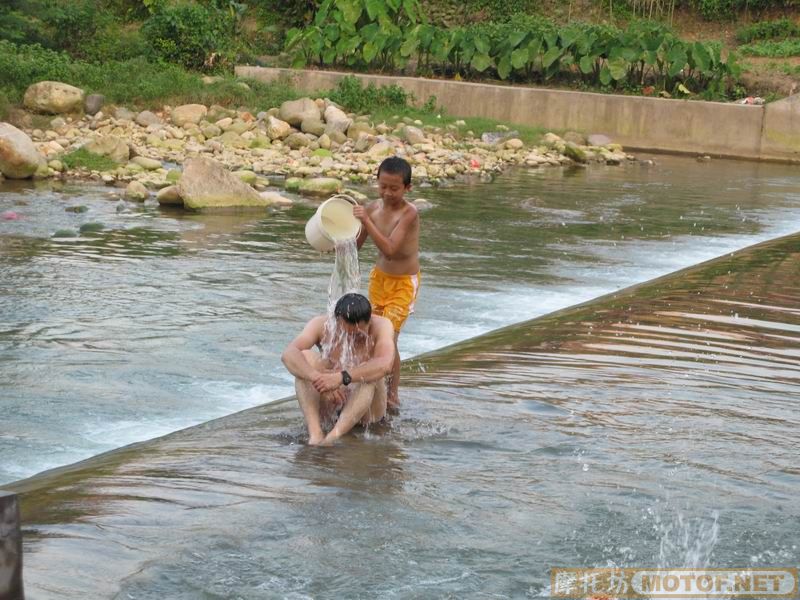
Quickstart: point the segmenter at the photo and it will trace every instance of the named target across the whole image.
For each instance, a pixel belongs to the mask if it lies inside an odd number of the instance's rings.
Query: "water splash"
[[[658,568],[689,568],[700,569],[708,567],[711,562],[711,556],[719,538],[719,515],[717,511],[713,511],[709,517],[687,518],[680,512],[671,520],[667,522],[657,519],[657,525],[662,533],[660,542]]]
[[[358,292],[360,288],[360,271],[356,238],[336,241],[335,250],[335,263],[329,284],[327,318],[323,335],[322,350],[322,357],[330,362],[333,369],[350,369],[360,362],[354,352],[353,340],[349,339],[354,334],[349,334],[338,326],[334,314],[334,309],[337,302],[344,294]]]

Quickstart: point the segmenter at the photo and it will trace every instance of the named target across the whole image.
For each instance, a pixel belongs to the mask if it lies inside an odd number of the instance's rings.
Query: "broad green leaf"
[[[504,56],[497,64],[497,71],[500,78],[504,80],[507,79],[511,72],[511,67],[512,63],[508,56]]]
[[[519,69],[524,68],[528,61],[530,57],[527,49],[523,48],[519,48],[511,52],[510,63],[514,68]]]
[[[473,57],[470,64],[476,71],[481,72],[485,71],[491,64],[491,58],[486,54],[478,52]]]
[[[629,63],[622,58],[617,59],[609,60],[607,64],[608,64],[608,69],[612,78],[617,81],[621,80],[625,78],[627,74],[627,68]]]
[[[419,38],[413,37],[409,37],[405,40],[400,48],[400,55],[403,57],[408,57],[415,53],[419,46]]]
[[[587,55],[580,58],[579,65],[580,69],[583,74],[588,74],[592,73],[595,63],[596,57]]]
[[[542,39],[537,36],[531,40],[528,44],[528,50],[529,60],[534,60],[539,54],[542,48]]]
[[[363,9],[361,4],[361,0],[337,0],[337,6],[341,11],[345,21],[352,24],[356,24],[361,15]]]
[[[542,59],[542,64],[544,68],[548,68],[560,58],[561,54],[561,48],[555,47],[548,50],[545,54]]]
[[[695,42],[691,48],[691,54],[696,64],[704,73],[709,71],[711,67],[711,55],[705,45],[699,42]]]
[[[515,48],[524,40],[528,33],[527,31],[515,31],[508,37],[508,43],[511,48]]]
[[[321,26],[326,22],[333,0],[324,0],[317,10],[314,21],[314,25]]]
[[[418,20],[417,12],[414,0],[403,0],[403,7],[405,12],[409,19],[412,23],[416,23]]]
[[[367,12],[369,19],[373,21],[377,20],[378,16],[385,13],[385,3],[381,0],[366,0],[365,4]]]
[[[599,77],[601,83],[606,86],[610,84],[612,80],[612,77],[609,69],[607,65],[604,65],[600,72]]]
[[[334,63],[337,55],[335,48],[331,47],[326,49],[322,52],[322,62],[325,64],[330,64]]]
[[[475,47],[478,52],[482,54],[488,55],[490,52],[491,46],[488,40],[481,36],[476,36],[474,40]]]
[[[362,54],[364,59],[367,63],[371,63],[375,58],[379,51],[378,45],[371,41],[370,41],[363,44]]]
[[[558,32],[548,32],[544,34],[544,39],[546,43],[548,51],[557,48],[558,42]]]
[[[656,64],[657,60],[657,53],[654,51],[645,51],[643,58],[647,65],[652,66]]]

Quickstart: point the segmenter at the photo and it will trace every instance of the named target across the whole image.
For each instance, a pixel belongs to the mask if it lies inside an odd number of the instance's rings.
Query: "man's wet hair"
[[[371,315],[371,305],[368,299],[363,295],[356,293],[347,293],[340,298],[337,302],[334,311],[335,317],[340,318],[351,324],[357,324],[363,322],[369,322]]]
[[[410,164],[403,158],[395,156],[384,159],[378,169],[377,174],[378,178],[382,172],[401,175],[405,186],[409,186],[411,182],[412,172]]]

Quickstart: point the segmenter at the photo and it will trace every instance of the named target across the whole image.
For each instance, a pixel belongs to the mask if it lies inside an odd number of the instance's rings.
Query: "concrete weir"
[[[800,95],[760,106],[727,103],[626,96],[504,85],[493,85],[419,78],[356,74],[365,84],[385,85],[398,84],[422,102],[433,95],[449,114],[461,117],[482,117],[557,130],[571,130],[608,135],[628,149],[693,154],[783,162],[800,163]],[[269,82],[287,77],[296,88],[309,93],[334,87],[348,73],[246,66],[237,66],[236,76]]]
[[[20,529],[20,517],[18,499],[18,495],[0,490],[0,600],[20,600],[24,599],[22,577],[22,541]]]

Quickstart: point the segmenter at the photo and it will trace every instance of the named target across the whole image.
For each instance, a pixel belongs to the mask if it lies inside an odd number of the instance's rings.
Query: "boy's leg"
[[[394,339],[395,343],[395,355],[392,370],[388,377],[387,409],[391,412],[395,412],[399,410],[399,399],[398,395],[400,374],[400,360],[398,344],[399,331],[395,331],[395,335]]]
[[[326,445],[331,444],[350,431],[353,427],[369,410],[374,398],[376,385],[380,385],[380,382],[358,384],[358,389],[354,390],[351,397],[345,405],[336,423],[331,431],[325,437],[322,443]]]

